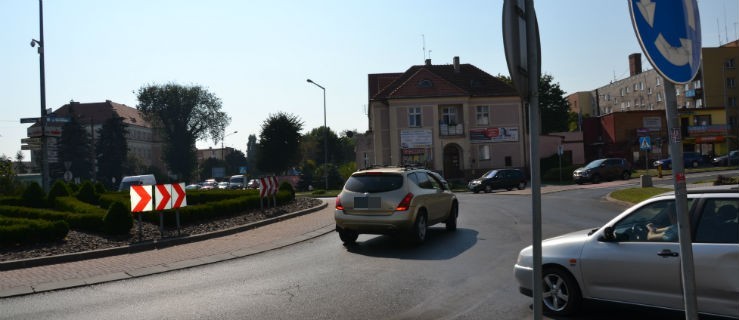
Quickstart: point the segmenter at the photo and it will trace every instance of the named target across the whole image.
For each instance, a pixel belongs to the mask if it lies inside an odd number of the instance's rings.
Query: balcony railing
[[[440,136],[453,136],[464,135],[464,125],[462,124],[451,125],[449,124],[442,124],[444,123],[440,124],[439,125]]]

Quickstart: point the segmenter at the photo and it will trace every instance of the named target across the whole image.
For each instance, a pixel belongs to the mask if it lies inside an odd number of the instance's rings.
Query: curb
[[[175,238],[157,239],[133,244],[126,246],[59,255],[0,262],[0,271],[4,271],[62,263],[64,263],[106,257],[123,254],[127,254],[158,249],[225,236],[257,228],[263,226],[275,223],[321,210],[328,206],[328,202],[324,202],[316,207],[290,213],[240,226],[227,229]]]

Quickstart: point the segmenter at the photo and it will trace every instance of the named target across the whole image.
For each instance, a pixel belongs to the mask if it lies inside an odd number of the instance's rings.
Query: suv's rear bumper
[[[413,211],[409,209],[408,211],[397,211],[390,215],[376,216],[378,215],[369,215],[347,214],[342,210],[335,210],[335,220],[337,228],[354,231],[359,233],[380,234],[390,234],[411,229],[415,218]]]

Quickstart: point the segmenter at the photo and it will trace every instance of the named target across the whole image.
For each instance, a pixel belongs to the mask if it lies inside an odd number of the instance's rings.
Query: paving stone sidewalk
[[[231,235],[210,238],[205,240],[134,253],[116,255],[78,261],[24,268],[4,271],[0,271],[0,298],[24,295],[48,291],[77,287],[177,270],[251,255],[279,248],[320,236],[334,231],[333,207],[328,204],[328,200],[324,199],[324,204],[322,209]]]

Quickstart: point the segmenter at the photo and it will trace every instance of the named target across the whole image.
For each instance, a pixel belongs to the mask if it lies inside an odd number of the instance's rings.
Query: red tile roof
[[[389,74],[369,74],[369,86],[370,100],[382,100],[404,98],[439,97],[469,96],[474,97],[489,97],[518,96],[516,90],[510,85],[470,64],[459,64],[459,72],[455,72],[454,65],[417,65],[413,66],[403,73]],[[391,78],[395,78],[389,84],[379,87],[382,82]]]
[[[69,116],[71,108],[82,124],[89,124],[91,120],[93,124],[101,124],[108,119],[115,115],[119,116],[123,118],[124,123],[137,126],[151,128],[150,123],[144,119],[141,113],[135,108],[130,107],[124,104],[116,103],[108,100],[104,102],[86,103],[73,102],[64,105],[51,114],[58,116]]]

